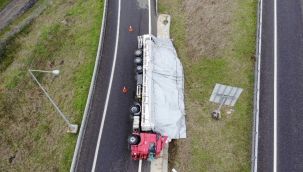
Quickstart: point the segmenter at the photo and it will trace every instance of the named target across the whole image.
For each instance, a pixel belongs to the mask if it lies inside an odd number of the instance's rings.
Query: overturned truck
[[[136,78],[136,91],[134,104],[131,106],[130,111],[132,115],[133,123],[132,134],[129,136],[128,141],[131,146],[131,155],[133,160],[152,160],[158,157],[166,144],[172,139],[186,138],[185,112],[184,103],[184,77],[182,65],[170,39],[158,38],[151,35],[143,35],[138,37],[138,48],[135,52],[135,58],[134,58]]]

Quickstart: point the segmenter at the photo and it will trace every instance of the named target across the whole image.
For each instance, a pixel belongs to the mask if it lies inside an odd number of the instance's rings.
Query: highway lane
[[[118,47],[117,58],[113,82],[111,89],[107,112],[104,124],[101,141],[99,147],[100,147],[97,159],[96,171],[138,171],[138,161],[131,161],[128,147],[127,138],[131,131],[131,123],[129,109],[134,100],[135,85],[134,72],[133,53],[137,46],[137,35],[148,33],[148,1],[141,1],[139,5],[137,1],[121,1],[120,32]],[[129,93],[125,95],[121,92],[122,86],[127,86],[129,89]],[[135,31],[131,33],[128,32],[129,25],[132,25]]]
[[[133,52],[136,48],[137,44],[137,36],[148,33],[149,29],[149,0],[130,0],[126,1],[115,0],[109,0],[107,18],[105,25],[105,33],[103,49],[101,51],[101,59],[97,75],[96,84],[90,107],[83,141],[80,147],[79,156],[76,164],[75,171],[91,171],[95,168],[95,171],[138,171],[138,161],[132,161],[130,158],[130,150],[128,149],[127,138],[131,131],[131,123],[129,111],[129,107],[133,102],[135,87],[133,59]],[[149,162],[143,162],[142,167],[142,171],[149,171]],[[121,90],[123,86],[127,86],[129,90],[128,94],[123,94]],[[128,32],[129,25],[132,25],[134,32]],[[150,9],[156,10],[153,4]],[[152,16],[151,19],[155,20],[157,16]],[[119,18],[119,10],[120,8],[120,21]],[[119,9],[119,1],[121,3]]]
[[[84,135],[76,163],[75,167],[75,171],[79,172],[90,171],[92,166],[98,135],[102,118],[102,114],[107,91],[108,87],[108,83],[110,76],[111,68],[112,62],[112,57],[114,56],[114,52],[112,47],[115,47],[116,32],[117,16],[117,9],[118,5],[117,1],[109,1],[108,6],[107,19],[106,18],[104,39],[103,48],[101,53],[101,57],[99,62],[99,67],[97,70],[95,87],[92,96],[92,100],[90,104],[88,115],[87,123],[84,131]]]
[[[277,50],[278,54],[277,63],[277,72],[278,76],[277,81],[278,85],[277,94],[277,98],[278,102],[277,107],[278,114],[277,115],[278,119],[277,126],[278,126],[277,133],[277,170],[282,172],[284,171],[299,172],[303,172],[303,114],[302,116],[303,108],[303,20],[301,11],[302,3],[300,0],[285,1],[279,0],[277,2],[278,36],[277,40],[278,44]]]
[[[260,87],[260,99],[259,122],[259,129],[258,164],[258,172],[269,172],[273,171],[273,116],[274,88],[274,56],[274,39],[273,30],[274,22],[273,18],[274,18],[273,0],[263,1],[263,17],[262,26],[261,55],[261,64]]]
[[[261,60],[260,105],[259,141],[258,160],[258,171],[263,172],[271,171],[288,172],[303,172],[303,117],[301,113],[303,110],[303,59],[302,55],[303,51],[303,29],[302,6],[302,1],[298,0],[286,1],[276,0],[276,11],[274,7],[275,0],[263,1],[263,18]],[[274,20],[274,12],[276,12],[276,26]],[[276,135],[274,135],[274,127],[276,124]],[[276,80],[276,87],[273,86]],[[276,38],[275,35],[275,27],[276,29]],[[276,107],[274,104],[276,101]]]

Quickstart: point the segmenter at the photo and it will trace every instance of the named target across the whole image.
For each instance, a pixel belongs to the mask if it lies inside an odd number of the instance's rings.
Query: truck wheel
[[[143,67],[142,66],[138,66],[136,67],[136,71],[138,74],[142,74],[143,72]]]
[[[134,64],[140,65],[138,64],[142,64],[142,58],[140,57],[135,57],[134,62],[136,63]]]
[[[133,114],[141,112],[140,111],[140,107],[137,105],[132,105],[130,109],[130,112]]]
[[[134,55],[138,57],[141,56],[142,56],[143,53],[141,49],[137,49],[136,51],[135,49]]]
[[[134,135],[134,134],[128,137],[128,143],[131,145],[138,145],[140,141],[140,139],[139,135]]]

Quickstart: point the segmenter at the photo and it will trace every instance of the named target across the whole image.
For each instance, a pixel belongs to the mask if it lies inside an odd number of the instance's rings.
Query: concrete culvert
[[[211,114],[214,119],[219,120],[221,117],[221,115],[220,111],[216,110],[211,113]]]

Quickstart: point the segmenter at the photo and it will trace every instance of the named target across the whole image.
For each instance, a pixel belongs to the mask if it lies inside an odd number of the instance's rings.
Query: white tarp
[[[184,79],[183,68],[181,63],[177,56],[177,54],[170,39],[164,39],[152,37],[152,39],[144,39],[145,47],[148,52],[145,53],[145,66],[142,68],[145,68],[146,82],[146,86],[145,90],[147,94],[143,99],[147,100],[145,106],[149,106],[145,108],[146,114],[148,114],[153,131],[158,132],[169,137],[171,139],[186,138],[185,112],[184,103]]]

